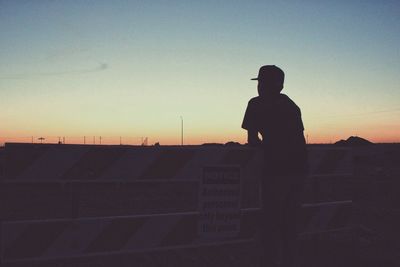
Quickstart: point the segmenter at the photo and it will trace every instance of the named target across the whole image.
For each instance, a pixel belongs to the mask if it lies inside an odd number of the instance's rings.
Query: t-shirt
[[[304,129],[300,108],[287,96],[282,94],[272,97],[254,97],[249,101],[242,124],[242,128],[259,132],[262,136],[262,142],[269,171],[283,173],[297,173],[306,171],[306,162],[307,158],[304,135],[303,133]]]

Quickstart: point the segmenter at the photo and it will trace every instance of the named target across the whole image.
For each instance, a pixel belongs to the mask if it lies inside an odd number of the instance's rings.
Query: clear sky
[[[58,136],[66,136],[70,142],[82,142],[82,136],[103,136],[103,142],[113,142],[122,136],[125,143],[139,143],[142,136],[147,136],[150,143],[180,144],[181,115],[184,119],[185,143],[196,144],[208,142],[246,141],[246,132],[240,128],[247,101],[256,94],[256,82],[249,80],[256,76],[261,65],[275,64],[286,72],[285,92],[301,107],[307,136],[310,142],[330,142],[356,135],[378,142],[400,142],[400,1],[269,1],[237,0],[225,1],[214,0],[190,1],[159,0],[145,1],[26,1],[0,0],[0,141],[30,141],[30,136],[45,136],[49,142]]]

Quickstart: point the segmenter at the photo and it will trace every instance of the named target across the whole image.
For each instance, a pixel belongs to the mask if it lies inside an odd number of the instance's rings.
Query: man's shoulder
[[[291,98],[284,94],[280,94],[281,100],[281,101],[285,102],[285,104],[294,108],[297,110],[301,110],[300,109],[297,105]]]
[[[252,98],[247,102],[250,104],[256,104],[260,102],[260,98],[261,97],[257,96]]]
[[[280,93],[282,94],[279,95],[281,100],[286,101],[291,103],[295,103],[294,102],[290,97],[285,94]]]
[[[258,96],[251,98],[248,102],[248,108],[253,109],[259,109],[259,107],[263,105],[261,100],[259,96]]]

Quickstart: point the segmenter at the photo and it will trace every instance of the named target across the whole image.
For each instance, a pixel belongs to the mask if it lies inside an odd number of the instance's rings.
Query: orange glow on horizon
[[[112,145],[117,145],[121,144],[126,145],[140,145],[144,142],[146,137],[107,136],[51,136],[42,135],[42,136],[35,135],[31,136],[25,135],[13,135],[15,136],[4,137],[0,137],[0,144],[16,142],[17,143],[56,143],[65,141],[66,144],[97,144]],[[330,144],[342,139],[346,139],[351,136],[358,136],[368,140],[374,143],[396,143],[400,142],[399,135],[391,131],[385,132],[381,132],[380,135],[374,135],[369,131],[352,134],[334,134],[330,135],[326,134],[314,134],[305,132],[305,137],[309,144]],[[243,144],[247,142],[246,132],[243,130],[239,133],[216,134],[192,135],[194,134],[184,136],[184,145],[200,145],[206,143],[221,143],[223,144],[231,141]],[[179,133],[174,136],[170,134],[171,135],[148,136],[147,143],[149,145],[154,145],[157,141],[162,145],[181,145],[181,137]],[[40,141],[40,137],[46,138]]]

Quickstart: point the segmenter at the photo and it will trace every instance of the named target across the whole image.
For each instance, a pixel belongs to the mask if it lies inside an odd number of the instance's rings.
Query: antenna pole
[[[183,146],[184,142],[184,121],[182,116],[180,116],[181,120],[181,146]]]

